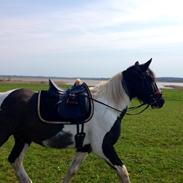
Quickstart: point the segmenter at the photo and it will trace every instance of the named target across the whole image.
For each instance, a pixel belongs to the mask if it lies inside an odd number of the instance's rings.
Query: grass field
[[[117,144],[116,145],[117,152],[129,170],[130,176],[132,183],[183,183],[183,90],[163,90],[166,101],[166,103],[162,109],[156,110],[149,109],[141,115],[135,116],[125,116],[125,117],[122,123],[122,132]],[[27,171],[34,183],[54,183],[59,182],[64,176],[74,153],[74,150],[70,149],[55,150],[55,149],[44,148],[35,144],[32,144],[26,155],[24,163]],[[73,179],[73,183],[118,183],[118,178],[114,171],[105,164],[103,160],[99,159],[96,155],[90,154],[82,165],[78,173]],[[13,144],[13,140],[11,137],[9,141],[0,148],[0,183],[18,183],[14,174],[7,160],[8,155]],[[9,89],[22,87],[29,88],[36,90],[42,89],[46,89],[48,85],[42,84],[20,84],[16,83],[12,84],[2,83],[0,86],[0,91],[4,91]]]

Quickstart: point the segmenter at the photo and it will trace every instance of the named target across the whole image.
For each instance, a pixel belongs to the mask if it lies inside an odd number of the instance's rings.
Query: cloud
[[[24,58],[29,57],[33,59],[36,56],[43,57],[49,54],[63,54],[68,53],[72,54],[77,53],[93,53],[100,51],[103,53],[108,51],[129,50],[142,52],[148,49],[168,48],[170,46],[178,46],[183,44],[183,38],[182,34],[183,30],[183,25],[182,21],[183,17],[182,7],[183,3],[179,0],[169,1],[171,0],[155,0],[151,1],[141,0],[116,0],[86,1],[88,2],[78,1],[79,5],[66,4],[64,4],[62,0],[54,4],[54,5],[47,1],[39,1],[38,5],[33,1],[26,5],[25,1],[21,1],[17,4],[11,4],[10,1],[6,0],[10,4],[6,3],[0,8],[0,60],[10,60],[16,58]],[[8,8],[8,12],[12,12],[14,7],[14,13],[4,13]]]

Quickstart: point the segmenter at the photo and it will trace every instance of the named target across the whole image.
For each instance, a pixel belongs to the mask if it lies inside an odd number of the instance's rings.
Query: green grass
[[[132,183],[183,183],[183,91],[179,90],[163,90],[166,102],[163,108],[158,110],[156,109],[149,109],[142,114],[137,116],[125,116],[125,117],[122,123],[122,133],[116,145],[117,152],[129,170],[130,176]],[[55,149],[44,148],[35,144],[32,144],[26,155],[24,163],[27,171],[34,183],[52,183],[59,182],[64,176],[71,161],[74,151],[70,149],[55,150]],[[118,183],[118,176],[106,165],[104,161],[100,159],[94,154],[90,154],[82,165],[78,173],[73,179],[73,183]],[[14,174],[10,166],[7,161],[7,157],[13,144],[13,140],[11,137],[9,141],[0,148],[0,183],[18,183]],[[24,87],[25,88],[30,88],[35,90],[46,89],[48,85],[44,84],[4,84],[0,86],[0,91],[4,91],[7,89]]]

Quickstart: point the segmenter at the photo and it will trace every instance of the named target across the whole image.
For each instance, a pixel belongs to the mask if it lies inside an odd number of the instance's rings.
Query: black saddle
[[[46,91],[40,91],[38,95],[38,114],[40,118],[43,122],[51,123],[72,124],[79,124],[84,123],[91,119],[91,118],[93,114],[93,103],[90,91],[86,83],[79,84],[79,85],[74,84],[73,86],[66,90],[64,90],[60,88],[51,80],[49,80],[49,89]]]

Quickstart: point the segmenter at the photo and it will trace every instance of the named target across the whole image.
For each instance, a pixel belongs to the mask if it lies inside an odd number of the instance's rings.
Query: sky
[[[151,68],[155,73],[157,77],[183,77],[183,1],[181,0],[87,0],[5,0],[0,0],[0,75],[52,76],[63,77],[110,77],[132,65],[137,61],[143,63],[152,58]]]

